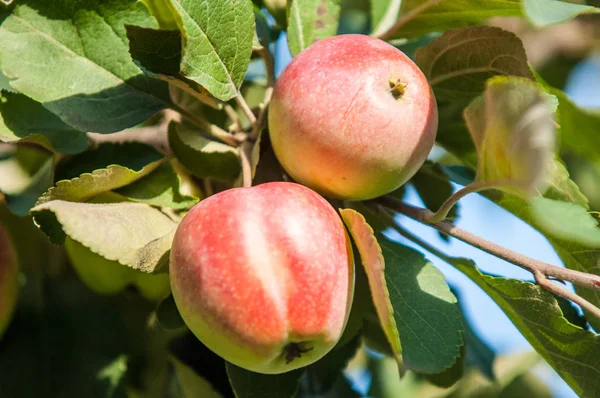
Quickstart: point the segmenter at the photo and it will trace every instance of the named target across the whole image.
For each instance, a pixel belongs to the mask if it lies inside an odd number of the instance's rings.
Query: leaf
[[[356,211],[351,209],[341,209],[340,213],[357,247],[360,254],[360,258],[366,272],[374,305],[382,328],[389,343],[395,358],[398,364],[399,370],[403,371],[402,359],[403,349],[401,343],[401,337],[399,333],[397,319],[397,311],[392,300],[388,286],[385,269],[385,260],[382,253],[382,250],[374,234],[373,230],[362,215]]]
[[[54,200],[64,200],[74,202],[81,202],[101,193],[125,186],[147,175],[159,166],[164,160],[163,156],[153,148],[147,145],[136,143],[129,143],[117,144],[108,143],[100,145],[97,149],[83,153],[70,159],[67,163],[62,165],[63,177],[70,178],[59,181],[39,198],[37,205]],[[68,175],[74,173],[79,176]]]
[[[531,205],[531,213],[535,224],[546,233],[558,239],[575,242],[587,247],[596,248],[600,248],[600,229],[597,220],[590,214],[586,208],[580,205],[566,202],[539,197],[534,199]]]
[[[178,224],[156,209],[144,204],[134,203],[116,203],[106,204],[76,203],[59,200],[55,200],[35,206],[31,211],[37,225],[45,232],[54,243],[62,243],[67,236],[87,247],[93,252],[109,260],[113,260],[137,270],[150,273],[160,272],[168,259],[173,235]]]
[[[182,391],[182,398],[220,398],[223,396],[213,388],[209,381],[196,373],[193,369],[177,359],[173,356],[169,357],[174,366],[175,370],[175,376]]]
[[[546,91],[558,98],[558,108],[557,112],[559,125],[560,143],[562,147],[596,162],[600,162],[600,146],[597,139],[597,132],[600,127],[600,111],[591,109],[585,109],[578,106],[562,91],[550,86],[537,74],[536,78]]]
[[[191,94],[196,98],[214,108],[218,108],[219,106],[212,97],[209,96],[208,91],[194,81],[186,78],[180,72],[182,46],[182,38],[179,30],[160,30],[130,25],[126,25],[127,35],[129,42],[129,50],[132,57],[136,63],[144,72],[148,76],[165,81]]]
[[[162,163],[154,170],[149,174],[134,182],[114,191],[125,198],[124,199],[140,203],[145,203],[153,206],[162,207],[166,207],[178,210],[189,209],[198,202],[198,198],[181,194],[180,188],[180,180],[170,163]]]
[[[550,25],[563,23],[581,14],[596,13],[600,12],[600,9],[590,6],[562,1],[552,0],[523,0],[523,8],[528,20],[538,27],[542,27]]]
[[[55,115],[46,109],[39,103],[21,94],[0,91],[0,141],[9,142],[30,141],[41,145],[49,149],[68,154],[74,154],[84,151],[88,145],[88,139],[85,133],[72,128]]]
[[[446,0],[442,1],[436,0],[403,0],[400,11],[400,18],[406,18],[406,22],[383,37],[387,40],[402,37],[416,37],[428,33],[477,24],[484,20],[497,16],[522,16],[521,0]]]
[[[183,34],[181,66],[182,75],[198,83],[216,97],[221,100],[226,101],[236,96],[243,79],[250,60],[255,27],[253,8],[251,0],[206,0],[201,3],[193,0],[169,0],[171,5],[177,13],[177,22]]]
[[[483,97],[477,98],[464,111],[465,120],[477,149],[479,161],[477,175],[478,181],[509,181],[514,184],[514,188],[522,191],[529,196],[539,191],[543,193],[548,183],[547,178],[554,154],[555,138],[555,131],[552,118],[553,106],[534,82],[521,78],[496,77],[489,80]]]
[[[446,258],[449,262],[466,275],[491,297],[501,308],[517,328],[542,357],[549,363],[579,396],[596,396],[600,387],[600,366],[595,359],[600,356],[600,337],[568,322],[564,317],[557,302],[551,294],[540,287],[531,283],[510,279],[488,276],[480,272],[472,261],[462,258]]]
[[[292,0],[289,5],[288,26],[288,42],[292,56],[295,56],[312,44],[319,40],[335,35],[338,27],[341,7],[341,0]]]
[[[52,184],[54,173],[54,160],[52,154],[38,147],[25,146],[19,145],[12,147],[15,151],[10,151],[4,154],[0,150],[0,192],[4,194],[8,208],[16,215],[25,216],[34,205],[41,194],[49,188]]]
[[[169,127],[169,143],[175,155],[182,164],[193,174],[199,177],[207,177],[227,181],[231,181],[238,177],[240,173],[240,165],[239,154],[237,149],[225,144],[207,139],[202,136],[196,131],[179,126],[173,123]]]
[[[156,27],[156,22],[142,3],[134,0],[94,0],[73,3],[66,0],[48,2],[44,0],[25,0],[17,2],[10,12],[0,11],[0,61],[4,73],[11,79],[11,87],[40,103],[68,124],[79,130],[103,133],[115,132],[138,124],[165,107],[169,100],[166,84],[147,79],[130,58],[124,24],[132,24],[148,27]]]
[[[236,398],[291,398],[295,397],[300,385],[300,379],[304,373],[303,368],[280,374],[262,374],[249,371],[236,366],[230,363],[226,363],[227,373],[232,387],[235,393]]]
[[[377,37],[391,27],[397,19],[399,13],[402,0],[370,0],[370,18],[372,35]]]
[[[512,33],[495,27],[471,27],[446,31],[438,38],[433,40],[427,45],[418,49],[415,55],[415,61],[428,79],[433,88],[438,100],[453,101],[468,101],[482,93],[488,78],[497,75],[506,75],[519,76],[533,79],[533,75],[528,65],[524,47],[520,39]]]

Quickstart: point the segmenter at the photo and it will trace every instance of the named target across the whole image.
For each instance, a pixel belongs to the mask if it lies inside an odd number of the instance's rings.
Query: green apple
[[[16,250],[10,237],[4,228],[0,223],[0,338],[2,337],[9,325],[16,307],[19,289],[18,276],[19,272],[19,268]]]
[[[92,290],[99,294],[108,295],[112,295],[120,293],[129,285],[134,285],[143,297],[152,301],[157,301],[164,298],[169,294],[170,288],[169,278],[168,274],[149,274],[138,271],[121,264],[119,262],[108,260],[67,236],[65,246],[68,256],[75,271],[81,280]]]

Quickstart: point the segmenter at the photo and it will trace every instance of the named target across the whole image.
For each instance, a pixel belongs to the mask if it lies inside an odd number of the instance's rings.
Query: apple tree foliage
[[[0,3],[0,217],[15,242],[21,266],[19,307],[0,345],[0,393],[6,397],[385,397],[550,396],[547,388],[529,370],[544,359],[579,396],[600,396],[600,318],[586,306],[583,314],[535,275],[536,283],[485,274],[471,259],[446,255],[397,223],[398,206],[385,206],[403,199],[404,187],[390,194],[390,201],[334,202],[353,240],[357,275],[354,301],[346,331],[335,349],[312,366],[279,375],[259,375],[226,363],[201,344],[186,329],[170,296],[159,302],[144,299],[133,285],[110,297],[95,294],[75,275],[62,246],[68,237],[100,256],[141,273],[166,274],[173,233],[185,212],[208,195],[242,184],[244,173],[250,173],[254,184],[286,179],[270,148],[265,119],[274,80],[274,54],[288,47],[293,57],[317,40],[341,33],[366,33],[390,42],[408,54],[426,75],[434,91],[439,109],[438,151],[409,182],[432,213],[441,208],[457,186],[492,187],[480,193],[537,230],[549,241],[567,269],[598,275],[600,232],[598,225],[600,166],[600,113],[578,107],[563,91],[565,75],[583,55],[554,55],[544,63],[529,61],[522,39],[536,35],[538,47],[548,45],[543,32],[575,24],[587,26],[598,44],[600,20],[598,2],[543,0],[86,0],[5,0]],[[471,328],[461,311],[460,296],[428,259],[433,254],[467,276],[498,305],[537,352],[498,358]],[[600,289],[577,285],[574,292],[592,307],[600,307]],[[430,221],[455,220],[470,209],[450,207]],[[410,247],[387,238],[390,227],[414,242]],[[519,24],[523,37],[508,30],[508,21]],[[367,390],[350,381],[371,380]]]

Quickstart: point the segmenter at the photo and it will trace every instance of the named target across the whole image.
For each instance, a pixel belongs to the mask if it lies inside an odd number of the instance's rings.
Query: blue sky
[[[456,225],[522,254],[557,265],[563,265],[548,242],[532,228],[506,211],[500,208],[481,196],[472,194],[459,201],[462,207],[461,216]],[[492,347],[498,355],[515,353],[532,350],[531,346],[523,337],[494,302],[463,274],[433,256],[427,256],[446,276],[449,282],[460,291],[463,307],[471,324],[480,337]],[[513,278],[532,280],[531,274],[515,266],[454,239],[448,243],[440,239],[436,231],[400,215],[400,222],[429,243],[449,254],[473,259],[483,271]],[[566,92],[581,106],[600,108],[600,53],[576,66],[567,83]],[[558,375],[547,364],[541,364],[534,372],[550,386],[556,397],[564,398],[577,397],[574,393]],[[285,35],[281,35],[276,50],[276,74],[279,74],[291,59],[287,46]],[[413,189],[408,188],[406,200],[415,205],[422,205]],[[398,236],[398,240],[410,244]]]

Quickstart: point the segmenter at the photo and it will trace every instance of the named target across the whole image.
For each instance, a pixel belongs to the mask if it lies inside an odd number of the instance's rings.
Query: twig
[[[416,7],[404,15],[399,17],[395,24],[377,37],[382,40],[387,40],[391,38],[395,32],[407,23],[423,12],[434,6],[438,5],[446,0],[429,0]]]
[[[600,309],[582,297],[550,281],[545,274],[538,270],[534,270],[533,274],[536,281],[539,286],[555,294],[571,301],[577,304],[583,309],[596,317],[600,318]],[[394,224],[393,227],[398,233],[417,244],[449,264],[453,265],[453,259],[449,256],[400,226]]]
[[[172,104],[170,108],[179,113],[187,120],[215,138],[229,145],[236,147],[239,145],[239,141],[235,137],[224,130],[217,126],[212,124],[205,120],[197,117],[186,110],[178,106],[179,105]]]
[[[235,97],[236,102],[237,102],[245,116],[247,117],[250,123],[250,124],[254,125],[257,121],[256,117],[252,111],[242,95],[238,92],[236,96]]]
[[[433,213],[427,209],[412,206],[390,196],[385,196],[374,201],[375,202],[407,216],[415,220],[430,226],[441,232],[458,239],[462,241],[529,271],[535,275],[536,271],[548,277],[571,282],[576,285],[596,290],[600,290],[600,276],[560,267],[525,256],[510,250],[460,228],[448,222],[444,221],[436,223],[430,223],[426,220],[430,219]]]
[[[206,197],[209,197],[213,195],[214,193],[211,182],[209,178],[204,178],[202,179],[203,183],[204,193]]]
[[[240,161],[241,167],[243,187],[252,187],[252,173],[250,159],[250,153],[252,149],[252,141],[244,141],[239,148]]]
[[[260,132],[264,127],[266,119],[268,108],[273,92],[275,81],[274,64],[271,52],[266,47],[261,47],[258,51],[263,59],[265,65],[267,80],[267,85],[262,102],[259,106],[259,114],[256,122],[253,127],[250,137],[252,139],[257,139]]]
[[[538,270],[533,272],[537,284],[543,288],[555,294],[571,301],[577,304],[585,311],[600,319],[600,309],[593,304],[577,294],[549,280],[545,274]]]
[[[505,188],[507,187],[514,188],[516,183],[509,181],[478,181],[470,184],[459,190],[450,196],[440,207],[427,221],[430,224],[440,222],[447,218],[448,213],[457,202],[465,196],[471,193],[479,192],[485,190]]]
[[[241,128],[241,124],[237,113],[230,104],[224,104],[224,109],[228,117],[231,121],[232,122],[231,131],[234,132],[239,132]]]

